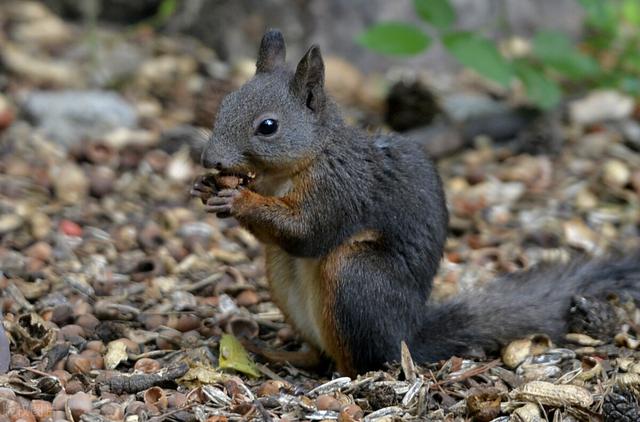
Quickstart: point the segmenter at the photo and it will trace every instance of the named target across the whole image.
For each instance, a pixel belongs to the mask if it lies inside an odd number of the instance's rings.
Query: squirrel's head
[[[203,152],[202,163],[204,167],[218,169],[221,173],[241,175],[291,175],[313,160],[322,147],[322,130],[333,108],[324,91],[324,63],[318,46],[312,46],[301,59],[294,73],[285,65],[285,44],[281,32],[271,29],[263,36],[258,54],[255,76],[240,88],[223,99],[214,123],[213,132]]]

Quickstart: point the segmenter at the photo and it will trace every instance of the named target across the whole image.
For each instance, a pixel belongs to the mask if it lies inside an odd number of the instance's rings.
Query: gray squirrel
[[[191,194],[202,199],[207,211],[222,217],[232,216],[265,245],[266,268],[272,299],[309,344],[335,361],[339,372],[350,375],[381,367],[386,362],[399,361],[403,340],[418,363],[430,362],[483,349],[492,351],[509,341],[533,333],[545,333],[557,341],[566,333],[569,309],[574,295],[601,296],[610,291],[640,300],[640,253],[609,261],[585,260],[562,266],[539,267],[500,278],[482,292],[462,296],[440,305],[428,302],[434,278],[442,256],[447,232],[448,216],[442,184],[433,163],[420,145],[395,134],[371,135],[345,124],[338,109],[324,89],[324,63],[318,46],[311,46],[293,72],[285,65],[285,44],[281,32],[272,29],[264,35],[259,50],[255,77],[223,100],[210,138],[202,154],[202,166],[218,170],[216,177],[202,176],[195,181]],[[319,355],[313,351],[297,359],[292,352],[282,352],[281,356],[301,365]]]

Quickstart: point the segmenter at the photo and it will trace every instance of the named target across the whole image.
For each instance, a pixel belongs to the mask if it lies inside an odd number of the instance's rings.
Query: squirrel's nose
[[[203,157],[202,162],[203,167],[210,169],[214,168],[214,169],[218,170],[222,170],[224,167],[223,163],[219,161],[211,160],[205,157]]]
[[[202,163],[203,167],[208,168],[206,169],[211,169],[215,168],[216,170],[220,170],[222,167],[222,163],[205,158],[203,158]]]
[[[209,145],[203,150],[201,158],[201,163],[205,168],[209,169],[224,170],[232,167],[238,160],[235,154],[231,154],[218,143],[209,143]]]
[[[203,167],[210,169],[210,168],[214,168],[217,170],[221,170],[224,166],[222,162],[220,160],[216,158],[211,156],[213,154],[208,154],[206,149],[205,149],[202,154],[201,159],[201,163]]]

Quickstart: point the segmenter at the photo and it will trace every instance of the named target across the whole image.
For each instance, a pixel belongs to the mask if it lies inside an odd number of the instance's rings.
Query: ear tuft
[[[272,71],[276,67],[285,63],[286,48],[284,38],[281,32],[276,29],[271,29],[265,33],[261,41],[256,66],[256,73],[263,73]]]
[[[293,88],[295,93],[304,100],[305,104],[313,111],[318,111],[323,107],[325,102],[324,83],[324,64],[320,50],[317,45],[312,45],[300,61],[297,67],[293,81]]]

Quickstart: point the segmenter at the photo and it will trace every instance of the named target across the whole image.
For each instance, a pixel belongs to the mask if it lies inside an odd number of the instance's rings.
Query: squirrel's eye
[[[277,131],[278,127],[278,122],[274,119],[269,118],[262,121],[258,126],[255,132],[259,135],[267,136],[273,134]]]

